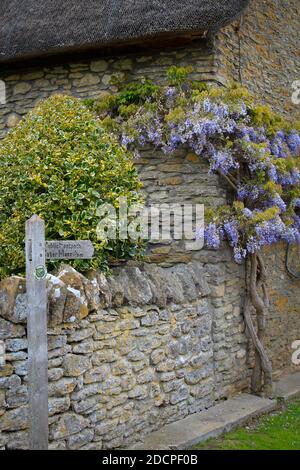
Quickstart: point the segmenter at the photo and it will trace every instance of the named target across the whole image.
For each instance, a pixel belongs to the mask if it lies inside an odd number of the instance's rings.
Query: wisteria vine
[[[208,211],[208,222],[205,234],[207,245],[212,248],[219,248],[222,240],[227,240],[232,247],[235,261],[240,263],[249,255],[258,251],[264,246],[283,241],[294,243],[300,243],[300,218],[297,213],[300,207],[299,183],[300,179],[299,161],[300,137],[296,130],[279,130],[272,136],[268,135],[268,129],[264,126],[254,127],[251,117],[251,110],[242,100],[230,105],[219,100],[213,99],[209,96],[202,101],[191,99],[190,107],[176,108],[175,89],[170,87],[166,92],[165,108],[170,112],[159,113],[163,103],[159,102],[157,110],[143,112],[143,107],[133,116],[123,123],[122,142],[126,146],[151,144],[162,149],[166,154],[172,154],[180,145],[185,145],[209,162],[209,173],[219,173],[225,177],[236,194],[235,201],[231,206],[221,207],[213,212]]]
[[[299,123],[290,124],[265,106],[258,105],[246,90],[235,85],[229,88],[209,87],[187,80],[188,70],[173,68],[168,72],[169,86],[156,86],[148,81],[141,84],[133,84],[119,93],[93,105],[101,118],[104,126],[119,135],[121,144],[134,151],[138,158],[138,148],[150,144],[168,154],[172,154],[180,146],[188,147],[208,162],[209,172],[221,175],[228,182],[229,194],[229,204],[206,210],[205,238],[208,248],[218,249],[225,239],[233,249],[233,255],[236,262],[250,261],[250,268],[244,314],[247,326],[255,345],[256,359],[252,380],[252,391],[270,393],[272,381],[272,369],[263,346],[263,339],[265,328],[265,310],[268,305],[267,291],[265,286],[266,276],[261,250],[265,246],[284,241],[290,244],[300,243],[300,148]],[[257,329],[253,324],[251,316],[251,306],[255,307],[257,315]]]

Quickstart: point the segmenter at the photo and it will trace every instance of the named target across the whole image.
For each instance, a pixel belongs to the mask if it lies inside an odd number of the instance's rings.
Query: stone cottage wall
[[[82,98],[93,97],[100,97],[108,91],[116,91],[115,82],[129,82],[135,80],[140,80],[145,77],[153,80],[158,83],[166,81],[166,72],[171,65],[184,66],[193,65],[194,71],[192,76],[195,80],[220,81],[215,63],[214,46],[212,40],[199,40],[186,47],[176,48],[172,47],[163,51],[155,50],[137,54],[132,53],[125,56],[106,57],[102,56],[77,60],[76,62],[69,62],[56,65],[40,66],[14,70],[4,69],[0,70],[0,79],[5,82],[7,99],[6,105],[0,105],[0,138],[9,128],[14,127],[20,118],[36,105],[38,101],[55,93],[71,94]]]
[[[291,357],[294,351],[292,348],[292,343],[300,339],[300,280],[292,277],[288,275],[285,266],[286,248],[283,244],[275,247],[271,247],[265,251],[266,266],[269,274],[267,284],[270,297],[270,308],[267,317],[267,335],[265,341],[268,354],[272,358],[272,362],[275,378],[279,371],[285,371],[289,368],[295,368],[291,362]],[[300,245],[291,247],[288,266],[296,274],[300,275]]]
[[[147,204],[155,205],[178,202],[179,203],[202,204],[206,207],[215,207],[226,202],[226,189],[223,185],[223,180],[216,176],[208,175],[208,164],[192,153],[184,149],[179,149],[174,156],[166,156],[159,152],[154,152],[149,149],[143,152],[141,157],[136,163],[140,176],[143,181]],[[238,331],[239,325],[235,325],[231,322],[234,309],[238,317],[241,313],[245,287],[244,281],[245,277],[244,267],[238,266],[233,262],[231,252],[225,249],[216,252],[205,249],[195,251],[186,249],[185,240],[153,243],[148,246],[148,260],[162,267],[173,266],[179,263],[199,262],[205,271],[213,293],[211,301],[215,315],[223,319],[220,323],[213,331],[217,341],[218,354],[228,356],[227,342],[226,337],[231,335]],[[267,281],[270,298],[270,311],[267,316],[267,334],[265,342],[269,354],[272,359],[275,376],[287,368],[291,368],[292,343],[300,338],[300,280],[288,275],[285,264],[286,246],[282,244],[265,250],[264,255],[269,276]],[[295,274],[300,274],[300,247],[296,246],[291,249],[289,260],[289,266]],[[219,397],[227,396],[230,387],[230,382],[233,378],[230,372],[227,384],[224,379],[225,375],[222,369],[220,373]],[[230,367],[234,367],[234,360],[227,359]],[[219,343],[219,338],[223,338],[223,343]],[[235,355],[232,350],[231,358]]]
[[[9,69],[9,66],[1,66],[0,77],[6,84],[7,101],[5,105],[0,104],[0,138],[10,128],[15,126],[19,119],[35,106],[39,100],[55,93],[66,93],[81,97],[98,97],[110,90],[115,91],[114,81],[125,81],[139,80],[143,77],[148,77],[159,83],[164,82],[166,70],[172,65],[183,66],[193,65],[194,70],[193,79],[224,84],[242,79],[243,84],[278,111],[299,119],[299,105],[292,104],[293,82],[299,79],[299,55],[300,41],[298,32],[299,12],[299,0],[290,0],[283,2],[252,0],[251,5],[246,11],[241,23],[236,22],[221,31],[216,39],[198,39],[189,44],[177,46],[165,44],[163,50],[155,49],[142,52],[111,56],[100,54],[91,58],[82,57],[73,61],[29,67],[22,63],[18,69]]]
[[[292,102],[293,82],[300,80],[300,65],[299,56],[300,44],[299,27],[300,5],[298,0],[277,1],[271,0],[251,0],[250,6],[244,15],[239,28],[237,23],[230,25],[219,34],[216,43],[216,54],[219,74],[226,80],[233,80],[240,81],[241,77],[243,84],[264,101],[280,113],[284,113],[291,118],[300,118],[300,106]]]

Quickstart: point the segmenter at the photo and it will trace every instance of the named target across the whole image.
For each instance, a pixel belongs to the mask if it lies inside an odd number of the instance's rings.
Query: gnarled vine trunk
[[[269,302],[265,283],[266,281],[266,273],[264,263],[260,254],[257,253],[250,255],[250,269],[246,277],[247,281],[247,285],[244,309],[244,316],[247,328],[254,345],[255,351],[255,363],[251,380],[251,389],[253,394],[262,394],[266,396],[271,396],[272,392],[272,366],[266,352],[263,344],[266,326],[266,311],[269,306]],[[255,309],[257,321],[257,328],[255,328],[252,317],[252,306]]]

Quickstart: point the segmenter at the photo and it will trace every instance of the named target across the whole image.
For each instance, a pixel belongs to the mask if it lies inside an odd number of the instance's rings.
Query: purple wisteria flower
[[[257,201],[260,197],[264,195],[265,191],[257,186],[253,184],[248,184],[244,185],[241,185],[238,187],[237,194],[239,200],[244,200],[248,199],[252,201]]]
[[[205,228],[204,235],[205,239],[208,246],[208,247],[216,249],[219,248],[220,244],[220,236],[217,229],[216,224],[212,223],[210,223],[206,229]]]
[[[245,216],[250,219],[253,218],[253,212],[248,208],[244,208],[243,211],[242,211]]]
[[[212,155],[210,159],[210,173],[217,171],[220,171],[221,174],[227,174],[230,170],[239,168],[239,164],[238,162],[234,160],[233,156],[228,151],[226,152],[218,151]]]
[[[216,117],[217,118],[221,120],[229,115],[229,109],[228,105],[215,104],[212,108],[212,111]]]
[[[259,244],[262,246],[266,245],[270,245],[277,242],[281,240],[284,235],[285,231],[285,225],[279,216],[275,218],[264,222],[257,226],[255,230],[258,238]]]
[[[300,232],[300,217],[298,215],[294,215],[294,225]]]
[[[278,132],[276,136],[270,143],[269,148],[271,152],[271,154],[278,158],[286,158],[287,156],[287,154],[285,150],[285,145],[283,140],[279,137],[278,136],[279,133]]]
[[[203,103],[203,108],[206,113],[207,113],[211,112],[212,108],[212,105],[210,100],[208,99],[210,98],[206,98]]]
[[[287,208],[287,206],[286,204],[279,194],[276,194],[276,195],[268,200],[266,206],[269,207],[275,206],[279,208],[281,213],[282,213],[286,212]]]
[[[281,130],[277,132],[276,135],[277,138],[283,141],[285,141],[285,133]]]
[[[234,259],[236,263],[241,264],[243,262],[247,255],[247,250],[246,250],[242,248],[235,247],[234,250]]]
[[[199,121],[199,125],[195,125],[194,129],[200,134],[203,133],[207,136],[212,136],[218,133],[221,133],[221,129],[217,122],[213,121],[215,120],[210,120],[206,119],[206,120]]]
[[[292,154],[297,155],[300,149],[300,138],[299,134],[295,131],[293,131],[288,135],[287,140],[287,144]]]
[[[237,123],[233,119],[229,119],[225,125],[225,126],[224,130],[228,133],[231,134],[235,132],[237,127]]]
[[[161,141],[161,135],[159,129],[160,128],[149,128],[147,131],[147,135],[149,143],[150,141],[155,146],[159,146]]]
[[[169,87],[166,92],[166,96],[169,98],[171,98],[175,95],[176,91],[176,88],[174,87]]]
[[[260,249],[260,246],[256,238],[252,236],[250,236],[247,242],[246,248],[248,253],[249,253],[253,254],[254,253]]]
[[[300,183],[300,172],[297,168],[293,168],[290,172],[282,175],[281,173],[278,177],[278,181],[276,181],[284,187],[289,186],[294,186]]]
[[[133,143],[135,139],[133,137],[129,137],[128,135],[123,134],[121,138],[121,144],[125,146],[126,147],[127,147],[132,143]]]
[[[247,107],[245,103],[242,103],[241,106],[240,115],[242,116],[246,116],[247,114]]]
[[[273,182],[277,183],[278,181],[278,175],[277,170],[275,166],[276,165],[271,164],[270,165],[267,172],[268,176]]]
[[[175,133],[175,129],[174,131],[170,136],[168,141],[164,147],[163,148],[164,153],[168,154],[173,153],[182,142],[183,139],[182,138],[180,135]]]
[[[252,128],[254,127],[242,127],[240,130],[241,135],[244,141],[248,142],[252,142],[256,143],[258,141],[258,137],[256,131]]]
[[[140,134],[138,138],[138,141],[141,146],[147,145],[146,144],[146,137],[142,134]]]
[[[300,243],[300,233],[299,228],[298,228],[294,226],[290,226],[292,227],[287,227],[283,236],[283,239],[289,243],[291,244],[295,244]]]
[[[234,221],[229,221],[224,224],[224,229],[230,244],[232,247],[236,247],[238,243],[239,239],[239,233],[237,227],[237,223]]]

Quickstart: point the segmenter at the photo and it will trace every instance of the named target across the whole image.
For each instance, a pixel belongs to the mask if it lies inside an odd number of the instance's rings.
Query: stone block
[[[71,354],[67,354],[63,361],[63,363],[64,375],[68,377],[77,377],[81,375],[85,372],[92,367],[91,361],[90,360],[87,356],[83,355]]]
[[[89,420],[75,413],[68,412],[61,415],[58,421],[50,426],[50,430],[49,434],[50,438],[55,440],[60,439],[66,438],[72,435],[80,433],[84,429],[89,425]]]

